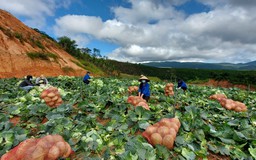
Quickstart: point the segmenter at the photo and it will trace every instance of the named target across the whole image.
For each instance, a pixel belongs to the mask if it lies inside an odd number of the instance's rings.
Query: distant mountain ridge
[[[193,62],[169,62],[163,61],[165,62],[153,62],[143,63],[143,65],[144,65],[161,68],[183,68],[198,69],[202,69],[219,70],[256,70],[256,61],[254,61],[246,63],[240,63],[236,64],[230,63],[211,63]]]

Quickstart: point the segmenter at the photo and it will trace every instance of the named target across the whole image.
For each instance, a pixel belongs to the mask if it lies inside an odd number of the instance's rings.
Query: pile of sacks
[[[35,139],[37,138],[31,138],[26,140],[22,142],[17,146],[5,154],[1,157],[1,160],[56,160],[59,158],[65,158],[69,157],[72,152],[73,152],[69,144],[64,140],[62,136],[58,135],[48,135],[41,138]]]
[[[247,111],[247,108],[245,104],[241,102],[232,100],[233,99],[228,99],[226,95],[224,94],[213,94],[215,95],[211,95],[209,98],[209,99],[218,100],[220,102],[221,106],[229,110],[233,110],[237,112],[243,112]]]
[[[145,101],[142,97],[138,96],[129,96],[127,100],[127,102],[133,105],[134,107],[141,106],[147,110],[151,110],[150,109],[146,101],[146,99]]]
[[[63,103],[63,101],[59,92],[57,88],[55,87],[50,87],[50,88],[43,90],[40,96],[45,102],[49,107],[53,108],[57,107]]]
[[[174,94],[173,88],[174,84],[172,83],[167,83],[164,89],[165,95],[168,96],[173,96]]]
[[[158,145],[162,145],[168,148],[169,149],[173,149],[174,147],[174,142],[176,138],[178,132],[181,125],[181,124],[178,118],[163,118],[158,122],[152,125],[148,126],[144,132],[143,131],[142,136],[146,138],[149,143],[154,146],[158,144]]]

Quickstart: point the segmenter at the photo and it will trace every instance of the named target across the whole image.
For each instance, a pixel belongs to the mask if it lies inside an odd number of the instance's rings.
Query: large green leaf
[[[182,153],[182,157],[183,155],[186,159],[187,160],[193,160],[197,157],[196,156],[193,151],[191,151],[185,148],[183,148],[182,151],[181,155]]]
[[[248,149],[252,157],[256,159],[256,148],[251,148],[251,147]]]

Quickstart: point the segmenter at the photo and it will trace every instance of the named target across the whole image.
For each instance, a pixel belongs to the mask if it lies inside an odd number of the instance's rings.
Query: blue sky
[[[37,28],[55,38],[63,36],[67,36],[76,41],[79,47],[98,48],[102,55],[121,61],[137,62],[158,61],[202,62],[223,62],[240,63],[256,60],[256,34],[251,34],[256,32],[256,0],[8,0],[0,0],[0,8],[8,11],[31,28]]]

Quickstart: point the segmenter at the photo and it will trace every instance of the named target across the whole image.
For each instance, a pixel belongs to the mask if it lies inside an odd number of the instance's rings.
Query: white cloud
[[[241,7],[249,9],[247,8],[253,8],[251,7],[255,8],[256,4],[256,1],[254,0],[196,0],[206,5],[208,5],[212,7],[220,7],[229,5],[235,7]]]
[[[188,35],[193,36],[201,37],[205,37],[218,38],[225,42],[226,41],[238,41],[242,43],[256,43],[256,37],[250,33],[256,32],[256,28],[253,26],[256,26],[256,22],[254,20],[256,17],[256,15],[249,15],[253,13],[240,8],[236,9],[227,7],[228,8],[217,9],[208,13],[199,14],[191,16],[183,22],[185,23],[181,25],[182,31]]]
[[[54,29],[56,36],[60,37],[63,36],[67,36],[72,39],[76,41],[79,47],[82,47],[88,44],[93,37],[91,36],[97,36],[102,29],[103,25],[101,18],[97,17],[84,16],[76,15],[67,15],[57,19],[56,20],[56,24],[54,27]]]
[[[46,23],[46,18],[49,16],[54,16],[55,12],[56,9],[60,7],[66,7],[66,8],[70,5],[71,1],[72,0],[54,0],[56,1],[50,0],[13,0],[9,1],[5,0],[0,0],[0,8],[5,10],[8,11],[13,14],[17,17],[25,17],[25,19],[24,23],[32,27],[39,28],[41,28],[45,27]]]
[[[145,59],[142,54],[138,53],[135,61],[152,60],[173,60],[186,61],[186,59],[193,59],[199,61],[240,62],[244,62],[256,59],[255,49],[256,36],[251,33],[256,33],[256,22],[253,20],[256,18],[254,9],[245,9],[245,5],[239,7],[230,4],[220,5],[220,3],[214,3],[215,9],[207,13],[203,13],[191,15],[181,20],[182,16],[170,21],[166,20],[164,25],[160,23],[153,26],[155,30],[151,29],[149,32],[155,35],[161,34],[161,37],[156,36],[151,40],[160,45],[156,48],[144,48],[145,53],[149,58]],[[119,49],[109,56],[112,58],[118,59],[119,55],[126,56],[129,58],[133,59],[127,50]],[[240,56],[244,54],[247,57]],[[164,27],[168,25],[168,29]],[[161,54],[165,52],[164,56]]]
[[[102,18],[96,17],[85,16],[73,15],[67,15],[56,20],[56,24],[55,29],[56,31],[60,31],[63,29],[65,33],[65,31],[69,31],[73,33],[89,33],[93,35],[97,35],[98,33],[102,28],[103,23],[101,19]]]
[[[141,1],[135,0],[131,0],[132,5],[132,9],[128,8],[121,7],[114,8],[112,9],[116,16],[117,20],[126,23],[134,24],[149,23],[156,23],[161,20],[168,19],[172,19],[176,17],[180,17],[184,14],[177,12],[171,4],[173,3],[177,4],[175,2],[169,1],[164,0],[161,4],[160,2],[162,1],[158,0],[139,0]]]
[[[81,46],[87,45],[91,40],[96,39],[116,44],[121,46],[107,56],[113,59],[136,62],[149,61],[169,60],[186,61],[227,62],[246,62],[252,60],[256,60],[256,48],[254,44],[256,43],[256,36],[253,34],[256,33],[256,0],[196,0],[199,2],[210,7],[211,11],[199,13],[185,16],[183,12],[176,10],[175,6],[180,5],[190,0],[129,0],[130,6],[127,8],[120,6],[111,9],[115,18],[104,21],[99,17],[88,16],[84,15],[67,15],[56,18],[56,24],[53,29],[57,37],[68,36],[73,39]],[[0,0],[0,8],[8,11],[18,17],[26,17],[24,21],[29,27],[42,28],[45,30],[47,18],[55,16],[55,11],[59,9],[67,8],[75,1],[67,0],[13,0],[9,1],[5,0]],[[76,2],[81,2],[80,0],[76,0]]]

